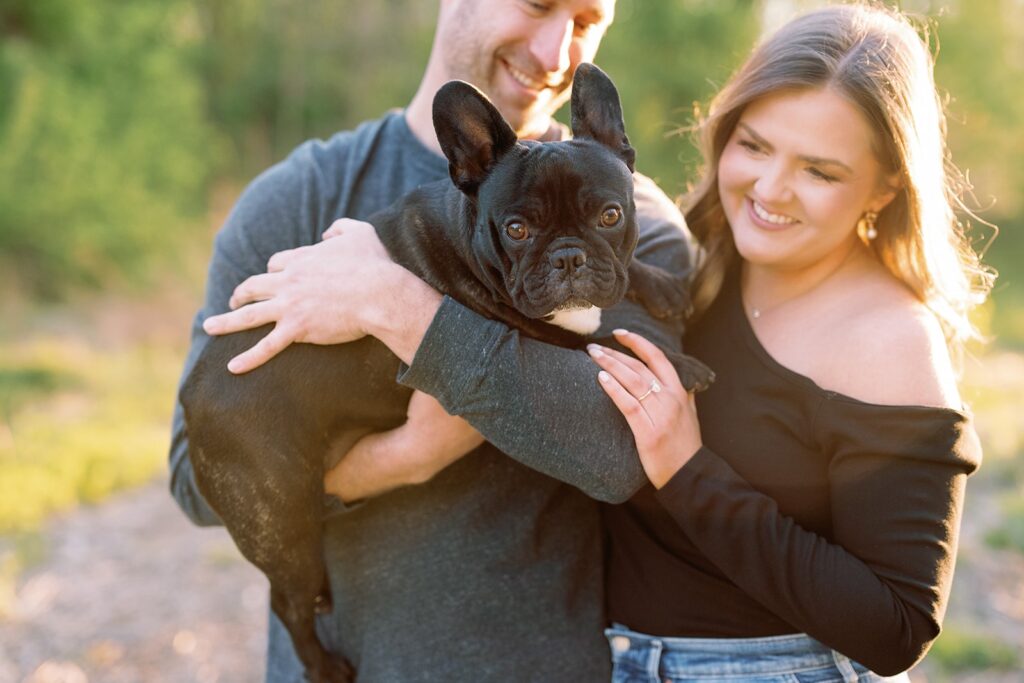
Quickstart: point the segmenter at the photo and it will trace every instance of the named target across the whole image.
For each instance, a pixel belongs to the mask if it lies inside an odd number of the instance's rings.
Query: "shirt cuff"
[[[655,497],[664,509],[675,515],[684,514],[698,510],[708,501],[716,490],[734,490],[737,485],[749,486],[731,466],[706,446],[701,446],[691,459],[684,464],[662,488],[655,491]]]
[[[416,352],[411,365],[401,364],[396,378],[399,383],[432,395],[453,415],[451,408],[457,407],[468,389],[485,375],[492,352],[507,329],[502,324],[483,317],[445,295]]]

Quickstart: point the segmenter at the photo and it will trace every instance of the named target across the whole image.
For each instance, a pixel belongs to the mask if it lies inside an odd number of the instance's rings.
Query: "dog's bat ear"
[[[517,138],[514,131],[487,97],[471,84],[461,81],[450,81],[440,88],[433,100],[433,123],[442,150],[449,161],[449,170],[452,181],[465,194],[473,196],[496,162],[516,144]]]
[[[598,67],[589,63],[581,63],[575,71],[571,96],[571,126],[574,137],[592,139],[609,148],[624,161],[631,172],[635,170],[635,150],[630,144],[626,134],[623,114],[620,100],[617,90],[609,77]]]

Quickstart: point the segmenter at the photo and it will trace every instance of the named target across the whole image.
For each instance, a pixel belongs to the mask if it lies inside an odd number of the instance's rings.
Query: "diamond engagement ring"
[[[653,393],[658,393],[663,389],[659,383],[656,379],[653,379],[648,390],[643,394],[637,398],[638,401],[642,401]]]

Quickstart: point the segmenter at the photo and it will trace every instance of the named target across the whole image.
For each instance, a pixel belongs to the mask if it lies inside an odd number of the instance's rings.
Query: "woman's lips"
[[[779,230],[787,228],[800,222],[796,218],[782,214],[778,214],[770,211],[755,200],[746,197],[748,213],[756,224],[764,229],[773,230]]]

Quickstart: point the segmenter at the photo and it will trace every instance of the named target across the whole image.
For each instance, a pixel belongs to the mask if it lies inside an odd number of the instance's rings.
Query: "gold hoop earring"
[[[878,215],[875,211],[867,210],[857,223],[857,232],[858,236],[865,245],[870,246],[871,242],[879,235],[876,228],[876,222]]]

